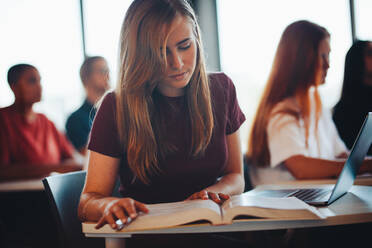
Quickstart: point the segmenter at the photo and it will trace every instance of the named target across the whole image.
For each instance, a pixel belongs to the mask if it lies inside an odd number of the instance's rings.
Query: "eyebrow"
[[[175,44],[177,45],[177,46],[189,40],[190,40],[190,38],[186,38],[182,40]]]
[[[191,40],[191,38],[187,37],[189,38],[186,38],[176,43],[176,46],[178,46],[186,42],[187,41]],[[163,48],[164,47],[161,47],[161,51]],[[168,46],[167,47],[168,49]]]

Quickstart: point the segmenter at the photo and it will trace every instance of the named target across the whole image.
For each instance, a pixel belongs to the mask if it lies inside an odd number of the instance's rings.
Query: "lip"
[[[186,76],[187,72],[183,72],[178,74],[169,75],[170,78],[178,80],[182,79]]]

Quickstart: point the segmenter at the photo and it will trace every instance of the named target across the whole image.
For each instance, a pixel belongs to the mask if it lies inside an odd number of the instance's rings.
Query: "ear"
[[[10,85],[10,88],[15,96],[17,95],[19,90],[17,89],[19,89],[18,84],[19,83],[14,83]]]
[[[18,84],[14,83],[12,84],[9,85],[9,86],[12,91],[15,92],[17,87],[15,86]]]

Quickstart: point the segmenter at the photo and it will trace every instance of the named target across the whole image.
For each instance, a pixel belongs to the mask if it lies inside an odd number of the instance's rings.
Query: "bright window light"
[[[372,1],[370,0],[354,0],[355,15],[356,37],[357,38],[361,40],[372,40]]]
[[[90,1],[84,1],[84,8],[86,39],[86,51],[89,56],[104,56],[108,62],[110,69],[110,77],[111,86],[115,88],[118,70],[119,48],[119,42],[121,26],[124,19],[125,13],[132,1],[131,0],[117,1],[88,0]]]

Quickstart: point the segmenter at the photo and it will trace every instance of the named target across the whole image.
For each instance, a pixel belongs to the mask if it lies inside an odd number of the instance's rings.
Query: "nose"
[[[327,59],[324,63],[324,68],[327,69],[330,67],[329,62]]]
[[[323,67],[324,69],[328,69],[330,67],[329,62],[329,58],[325,57],[324,56],[323,63]]]
[[[173,53],[172,53],[170,57],[169,62],[171,69],[175,70],[179,70],[182,69],[183,65],[184,65],[183,60],[181,55],[176,52],[175,52]]]

